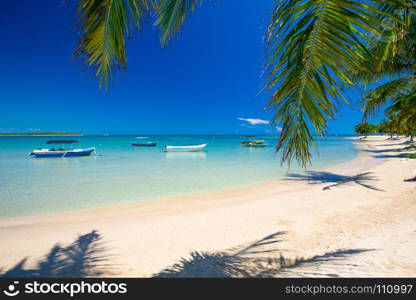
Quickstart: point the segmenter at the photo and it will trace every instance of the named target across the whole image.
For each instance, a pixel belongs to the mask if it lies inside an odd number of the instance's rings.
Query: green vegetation
[[[401,122],[410,122],[408,128],[412,128],[414,113],[407,113],[415,107],[412,89],[415,85],[414,39],[415,35],[414,0],[367,0],[363,1],[343,0],[278,0],[275,4],[265,36],[267,47],[265,89],[270,95],[269,107],[273,112],[272,122],[282,128],[277,150],[283,150],[282,162],[290,162],[295,159],[303,166],[310,162],[311,149],[315,147],[313,133],[325,134],[328,119],[334,118],[339,105],[347,102],[345,91],[349,88],[363,83],[367,86],[388,76],[393,80],[369,92],[367,99],[368,105],[365,111],[369,114],[387,100],[398,101],[402,96],[409,99],[400,103],[400,109],[393,112],[394,118],[400,118]],[[103,83],[107,86],[112,74],[117,68],[125,68],[127,60],[125,45],[125,37],[130,35],[133,29],[140,29],[144,16],[150,13],[156,16],[155,24],[159,27],[161,44],[165,45],[180,29],[187,17],[203,0],[78,0],[78,12],[81,35],[75,54],[96,71],[101,87]]]
[[[376,83],[379,79],[384,77],[390,79],[385,83],[380,85],[373,89],[369,90],[366,96],[363,100],[364,120],[373,115],[384,105],[389,104],[385,112],[386,119],[380,125],[380,132],[387,133],[392,137],[395,134],[408,135],[412,143],[416,134],[416,17],[409,9],[401,11],[394,25],[399,31],[394,31],[390,30],[389,36],[369,49],[376,55],[368,56],[364,62],[366,72],[363,72],[360,77],[361,81],[367,84]]]
[[[414,138],[416,134],[415,124],[408,122],[404,122],[398,118],[394,117],[389,117],[381,122],[378,126],[379,126],[379,128],[378,132],[381,133],[389,134],[392,139],[394,135],[404,135],[410,137],[410,143],[414,143]]]
[[[366,123],[368,122],[362,122],[364,123],[357,124],[355,127],[355,132],[358,132],[356,133],[361,134],[367,136],[368,134],[377,133],[378,133],[379,129],[377,125],[371,124]]]
[[[400,119],[390,117],[384,120],[378,124],[370,124],[366,122],[359,123],[355,127],[355,132],[362,135],[374,134],[375,133],[385,134],[389,134],[392,139],[395,135],[398,136],[402,135],[410,137],[409,143],[414,143],[414,138],[416,135],[416,130],[413,123],[413,125],[409,127],[409,124],[405,122],[401,122]]]
[[[60,132],[29,132],[27,133],[0,133],[0,136],[81,136],[84,134],[78,133]]]

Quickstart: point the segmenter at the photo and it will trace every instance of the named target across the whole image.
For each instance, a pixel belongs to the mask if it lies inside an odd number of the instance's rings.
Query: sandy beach
[[[0,219],[0,275],[7,276],[47,277],[53,276],[177,277],[414,277],[416,273],[416,182],[404,181],[416,176],[416,160],[403,157],[404,140],[390,140],[381,136],[374,136],[356,141],[361,153],[353,161],[322,171],[311,171],[300,174],[289,174],[285,180],[273,181],[240,188],[114,207],[37,216]]]

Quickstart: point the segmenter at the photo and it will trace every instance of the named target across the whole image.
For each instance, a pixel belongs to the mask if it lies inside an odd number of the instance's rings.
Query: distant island
[[[0,133],[0,136],[83,136],[83,134],[81,133],[60,132],[28,132],[26,133]]]

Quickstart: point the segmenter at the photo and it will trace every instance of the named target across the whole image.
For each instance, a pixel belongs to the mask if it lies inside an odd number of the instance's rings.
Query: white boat
[[[42,148],[34,150],[29,154],[37,158],[56,157],[73,157],[88,156],[95,152],[95,146],[90,148],[82,149],[75,149],[53,148]],[[50,140],[45,144],[70,144],[77,143],[77,140]]]
[[[200,145],[182,146],[166,146],[164,147],[164,151],[169,152],[194,152],[203,151],[207,144],[202,144]]]
[[[50,149],[38,149],[31,152],[30,155],[36,157],[36,158],[63,157],[73,157],[88,156],[95,152],[95,147],[91,147],[93,148],[80,149],[76,149],[66,150],[61,148],[59,149],[52,148]]]
[[[246,144],[243,145],[247,147],[260,148],[267,147],[267,144],[261,143],[248,143]]]

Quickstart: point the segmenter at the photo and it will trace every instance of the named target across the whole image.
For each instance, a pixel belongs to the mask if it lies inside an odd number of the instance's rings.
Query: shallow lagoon
[[[45,142],[56,137],[0,137],[0,217],[7,217],[23,215],[40,214],[48,212],[83,209],[93,207],[158,199],[246,185],[264,181],[282,178],[288,171],[287,166],[280,166],[280,155],[275,153],[274,148],[278,137],[266,136],[261,138],[270,146],[265,148],[249,148],[240,145],[241,136],[151,136],[147,139],[135,139],[135,136],[85,136],[73,138],[80,142],[74,147],[87,147],[96,146],[98,156],[71,158],[34,158],[27,155],[35,148],[46,147]],[[341,137],[329,137],[318,141],[319,156],[315,155],[312,166],[314,170],[323,168],[352,159],[357,155],[352,140]],[[167,153],[160,151],[163,145],[192,145],[208,143],[206,151],[199,153]],[[158,141],[157,147],[147,148],[132,147],[130,143],[139,141]],[[291,172],[300,170],[296,163],[291,166]]]

